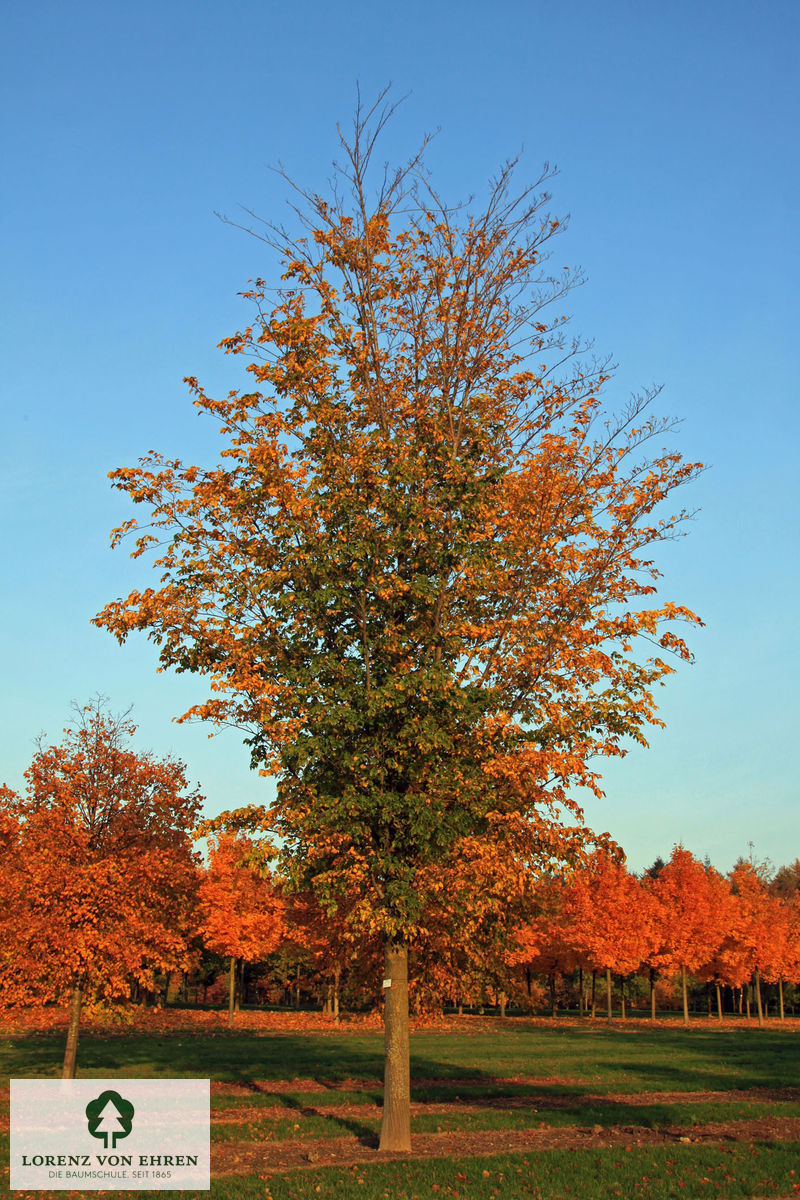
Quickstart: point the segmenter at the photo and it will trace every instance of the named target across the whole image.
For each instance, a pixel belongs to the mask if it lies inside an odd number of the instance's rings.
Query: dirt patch
[[[659,1101],[724,1100],[800,1100],[800,1087],[766,1088],[648,1092],[579,1092],[580,1088],[586,1086],[586,1079],[563,1077],[520,1076],[507,1077],[414,1077],[411,1090],[438,1087],[457,1089],[521,1086],[533,1088],[572,1087],[576,1089],[574,1095],[562,1097],[543,1091],[540,1096],[570,1103],[604,1099],[609,1101],[646,1104]],[[211,1095],[236,1096],[260,1094],[311,1093],[382,1090],[382,1081],[375,1078],[350,1078],[343,1080],[297,1078],[293,1080],[249,1080],[245,1082],[211,1081]]]
[[[630,1126],[623,1126],[597,1131],[591,1128],[544,1129],[416,1134],[410,1154],[380,1155],[381,1162],[391,1159],[412,1160],[452,1156],[476,1157],[506,1153],[521,1153],[555,1149],[616,1148],[622,1151],[642,1146],[693,1144],[701,1145],[778,1140],[800,1142],[800,1118],[764,1118],[756,1120],[710,1123],[700,1129],[679,1126],[653,1130]],[[252,1143],[212,1146],[212,1171],[217,1175],[252,1173],[272,1174],[287,1169],[314,1169],[325,1166],[351,1166],[377,1162],[377,1138],[338,1137],[272,1144]]]
[[[414,1079],[413,1090],[437,1087],[466,1090],[470,1089],[519,1086],[533,1088],[572,1087],[576,1090],[568,1095],[533,1090],[522,1096],[474,1097],[481,1107],[513,1107],[534,1104],[541,1107],[566,1107],[578,1104],[610,1104],[647,1105],[655,1103],[677,1103],[739,1101],[768,1102],[775,1101],[800,1102],[800,1087],[733,1089],[722,1091],[705,1090],[646,1092],[584,1092],[579,1090],[586,1082],[577,1079],[529,1077],[518,1077]],[[231,1082],[211,1081],[211,1094],[220,1098],[262,1095],[311,1094],[325,1094],[380,1090],[381,1084],[374,1079],[352,1079],[332,1081],[299,1078],[294,1080]],[[418,1101],[425,1111],[433,1111],[433,1102]],[[461,1107],[471,1099],[467,1095],[461,1100],[451,1102]]]
[[[542,1113],[568,1108],[591,1106],[596,1108],[625,1106],[632,1109],[660,1103],[741,1102],[768,1103],[778,1101],[800,1101],[800,1088],[756,1089],[721,1092],[701,1092],[689,1093],[675,1092],[623,1094],[584,1094],[568,1096],[530,1094],[526,1096],[471,1098],[467,1097],[456,1101],[414,1101],[410,1107],[412,1117],[424,1114],[442,1116],[479,1113],[491,1110]],[[339,1117],[380,1119],[382,1109],[379,1104],[357,1104],[351,1103],[314,1105],[313,1101],[305,1104],[289,1105],[238,1105],[229,1109],[216,1109],[212,1114],[212,1124],[237,1124],[266,1119],[289,1118],[293,1115],[327,1117],[333,1119]],[[325,1094],[322,1089],[314,1089],[313,1094]],[[276,1096],[281,1094],[280,1089],[273,1089]],[[265,1089],[264,1095],[269,1095],[271,1090]]]

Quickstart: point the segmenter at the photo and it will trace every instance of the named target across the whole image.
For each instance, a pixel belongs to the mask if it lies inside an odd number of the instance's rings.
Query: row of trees
[[[709,983],[715,988],[718,1014],[722,1018],[722,986],[741,989],[753,981],[759,1021],[763,1022],[761,980],[777,984],[781,1017],[784,1009],[783,982],[800,983],[800,894],[797,890],[798,874],[784,867],[772,889],[754,864],[741,859],[727,878],[678,845],[667,864],[658,861],[641,879],[628,872],[623,862],[597,852],[583,868],[569,876],[554,876],[539,883],[539,914],[516,930],[517,947],[509,958],[547,976],[554,991],[557,975],[604,972],[606,978],[608,1013],[610,1017],[612,972],[622,977],[621,997],[624,1016],[624,978],[644,972],[649,982],[651,1013],[655,1017],[656,979],[680,977],[684,1019],[688,1023],[687,975]]]
[[[716,1014],[723,1019],[723,988],[734,990],[749,1016],[752,993],[759,1022],[763,1024],[762,982],[771,985],[780,1017],[784,1018],[784,984],[800,985],[800,860],[772,877],[742,858],[726,877],[678,845],[667,864],[659,860],[639,878],[619,859],[599,850],[580,866],[532,879],[527,901],[479,939],[433,921],[421,933],[411,964],[410,999],[416,1011],[494,1004],[505,1014],[508,1003],[534,1010],[543,1003],[543,981],[555,1016],[558,995],[565,992],[581,1012],[596,1012],[598,975],[605,983],[607,1014],[612,1017],[612,991],[615,986],[622,1012],[647,989],[651,1018],[656,1016],[657,994],[662,1002],[677,982],[687,1024],[690,984],[716,996]],[[287,995],[293,982],[290,968],[297,967],[295,1002],[299,1002],[300,972],[308,992],[336,1016],[342,992],[358,1009],[373,1005],[379,988],[380,956],[377,940],[355,946],[341,918],[325,917],[310,897],[288,896],[280,909],[280,956],[273,955],[254,975],[262,984],[260,995],[269,995],[268,980],[278,983],[271,996]],[[252,842],[223,834],[212,846],[206,881],[213,880],[213,901],[208,881],[201,886],[205,946],[221,955],[236,955],[254,966],[277,947],[272,938],[276,925],[263,921],[262,956],[247,950],[258,943],[259,912],[274,913],[279,886],[251,873]],[[223,916],[221,937],[208,938],[215,908]],[[493,919],[489,879],[479,881],[489,899],[484,913]],[[231,958],[229,1004],[234,1012],[233,962]]]
[[[327,1009],[337,1016],[343,985],[362,1008],[373,1005],[381,993],[381,939],[374,931],[356,939],[345,911],[326,908],[311,891],[299,892],[272,867],[275,852],[268,838],[247,836],[234,826],[252,823],[252,813],[199,824],[201,795],[188,789],[182,764],[135,752],[127,743],[135,728],[126,717],[112,718],[100,702],[80,711],[58,746],[40,746],[28,771],[26,794],[0,789],[0,999],[6,1003],[69,999],[71,1013],[63,1073],[74,1075],[81,1007],[153,993],[158,976],[196,971],[203,951],[227,959],[230,1020],[235,1012],[237,969],[279,955],[281,970],[300,965],[322,985]],[[762,1020],[761,979],[776,984],[783,1016],[783,981],[800,982],[800,864],[781,870],[771,882],[752,864],[741,860],[727,878],[677,846],[667,864],[658,861],[641,879],[628,872],[621,858],[603,846],[570,867],[529,877],[514,899],[495,858],[471,854],[457,869],[472,881],[467,923],[460,908],[466,889],[464,881],[441,879],[440,899],[422,919],[412,962],[412,997],[417,1009],[476,1003],[492,992],[504,1011],[507,998],[530,1001],[532,976],[547,978],[554,1003],[559,979],[577,976],[580,1010],[589,978],[594,1009],[596,974],[605,974],[610,1017],[612,974],[619,976],[624,1016],[625,980],[644,971],[649,982],[654,1017],[656,980],[680,977],[687,1021],[687,975],[714,985],[720,1017],[722,985],[740,988],[754,980],[758,1016]],[[208,833],[206,863],[201,862],[196,835]]]

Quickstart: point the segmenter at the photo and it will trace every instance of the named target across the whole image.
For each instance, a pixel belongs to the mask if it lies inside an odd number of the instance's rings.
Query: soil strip
[[[509,1153],[522,1153],[556,1149],[615,1148],[623,1153],[636,1147],[674,1145],[718,1145],[772,1141],[800,1141],[800,1118],[777,1118],[708,1123],[701,1127],[670,1126],[655,1130],[632,1126],[494,1131],[474,1132],[470,1131],[414,1135],[411,1154],[376,1154],[377,1138],[340,1137],[275,1143],[253,1142],[212,1146],[212,1171],[216,1176],[246,1173],[274,1174],[289,1169],[316,1169],[329,1166],[347,1167],[393,1160],[416,1160],[451,1156],[477,1157]]]

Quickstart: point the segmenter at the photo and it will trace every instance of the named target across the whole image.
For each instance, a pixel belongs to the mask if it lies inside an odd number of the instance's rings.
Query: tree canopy
[[[688,608],[657,598],[653,546],[677,533],[686,512],[654,512],[700,469],[658,443],[672,426],[649,412],[653,391],[632,400],[618,417],[606,416],[600,395],[609,370],[568,337],[558,306],[570,284],[569,272],[547,273],[547,249],[564,224],[549,213],[548,169],[533,187],[513,191],[513,163],[500,170],[483,208],[449,207],[434,190],[419,155],[383,178],[376,196],[369,191],[375,143],[390,112],[378,105],[359,111],[329,198],[297,189],[298,235],[264,223],[261,233],[283,256],[282,284],[274,295],[260,278],[245,293],[255,306],[252,323],[221,343],[227,353],[244,358],[254,386],[214,399],[189,377],[196,406],[219,422],[223,446],[219,465],[206,469],[156,454],[112,473],[113,484],[149,509],[149,522],[127,521],[113,536],[136,533],[134,556],[155,548],[160,584],[108,604],[95,620],[122,640],[139,628],[157,643],[162,665],[209,676],[211,694],[185,715],[246,727],[253,763],[279,780],[273,825],[284,841],[284,863],[297,886],[310,886],[331,908],[358,893],[351,919],[402,947],[424,929],[430,882],[456,860],[465,839],[480,838],[525,861],[548,861],[576,847],[561,831],[573,784],[600,788],[593,759],[624,752],[625,738],[644,742],[647,726],[659,723],[652,691],[673,669],[668,656],[690,657],[676,623],[698,621]]]
[[[77,710],[59,745],[40,745],[26,773],[27,789],[23,795],[0,787],[0,832],[9,840],[0,871],[0,996],[7,1004],[72,997],[74,1025],[71,1033],[77,1045],[77,1023],[82,1003],[128,995],[133,980],[147,987],[155,970],[187,965],[188,944],[195,921],[196,867],[191,835],[203,798],[187,787],[183,763],[135,751],[127,744],[136,727],[125,717],[112,717],[101,698]]]

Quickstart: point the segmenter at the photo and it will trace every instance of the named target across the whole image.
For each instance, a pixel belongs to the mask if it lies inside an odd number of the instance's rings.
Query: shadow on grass
[[[300,1102],[285,1094],[281,1097],[276,1095],[276,1100],[282,1100],[285,1107],[294,1111],[306,1118],[321,1118],[331,1125],[341,1128],[342,1132],[352,1134],[362,1146],[373,1149],[377,1148],[379,1139],[373,1129],[354,1118],[328,1112],[324,1106],[316,1107],[307,1103]]]
[[[676,1029],[590,1025],[523,1029],[509,1022],[509,1028],[498,1032],[428,1033],[412,1036],[412,1095],[461,1084],[496,1086],[497,1097],[515,1082],[550,1092],[718,1091],[794,1087],[800,1077],[800,1038],[794,1028],[714,1030],[693,1027]],[[80,1077],[200,1077],[241,1084],[289,1081],[315,1080],[326,1085],[361,1079],[381,1091],[385,1055],[382,1032],[334,1035],[294,1034],[262,1035],[223,1032],[207,1033],[83,1035],[79,1046],[78,1063]],[[0,1072],[7,1076],[58,1077],[63,1054],[63,1034],[31,1034],[0,1043]]]
[[[317,1079],[339,1080],[357,1076],[380,1081],[383,1075],[383,1035],[345,1036],[340,1039],[298,1035],[254,1036],[247,1034],[160,1035],[156,1036],[133,1033],[106,1036],[91,1034],[81,1036],[78,1053],[78,1074],[82,1077],[117,1075],[132,1077],[200,1077],[245,1084],[253,1080]],[[0,1047],[0,1069],[5,1075],[57,1077],[60,1073],[65,1041],[61,1034],[20,1036]]]

